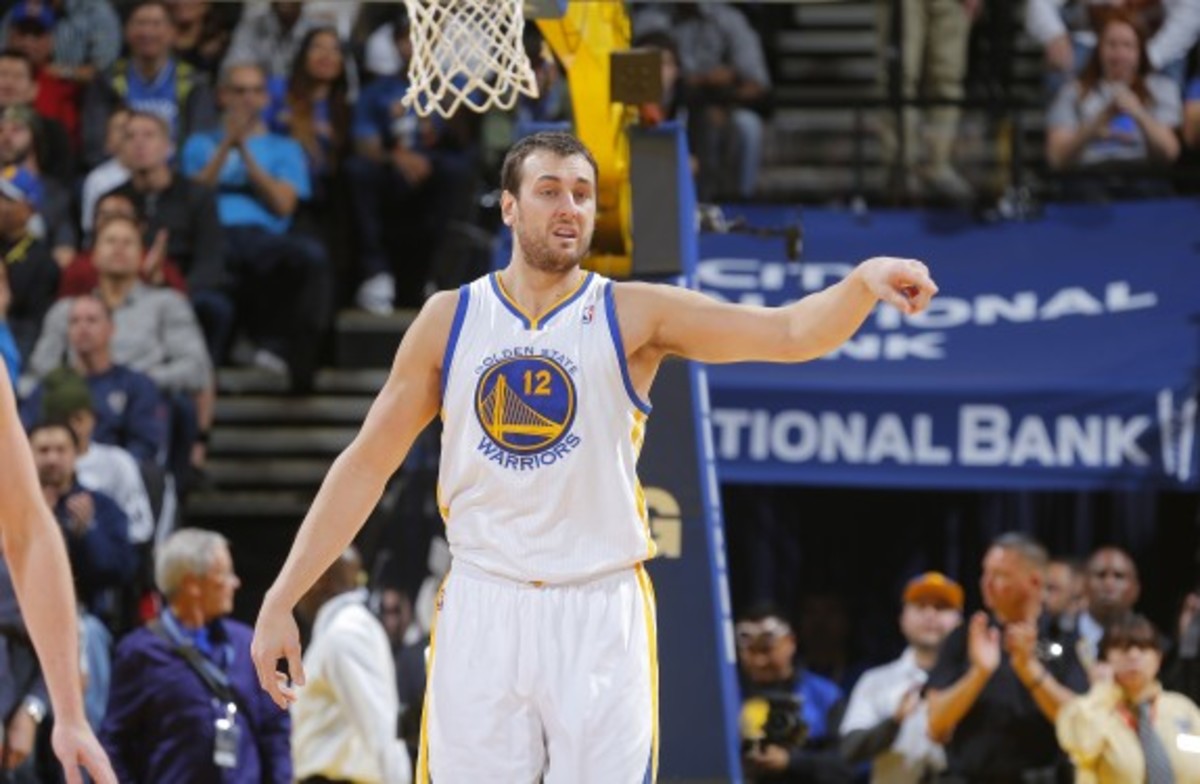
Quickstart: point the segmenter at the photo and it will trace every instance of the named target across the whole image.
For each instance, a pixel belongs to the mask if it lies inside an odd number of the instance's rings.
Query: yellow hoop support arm
[[[632,237],[632,201],[630,193],[630,159],[627,129],[634,111],[610,99],[610,57],[613,52],[628,49],[631,42],[631,23],[623,2],[572,2],[560,18],[538,18],[536,22],[543,37],[565,69],[571,97],[576,134],[593,153],[599,166],[596,227],[593,242],[594,252],[587,265],[607,275],[627,278],[631,269]]]

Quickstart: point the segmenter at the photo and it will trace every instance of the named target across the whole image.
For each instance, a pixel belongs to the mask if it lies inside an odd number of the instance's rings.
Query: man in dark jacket
[[[121,782],[189,784],[291,784],[290,719],[259,687],[250,654],[251,628],[227,617],[232,610],[234,595],[240,585],[226,540],[217,533],[190,528],[176,531],[158,550],[154,579],[168,603],[155,621],[123,638],[116,652],[107,714],[101,729],[101,738]]]

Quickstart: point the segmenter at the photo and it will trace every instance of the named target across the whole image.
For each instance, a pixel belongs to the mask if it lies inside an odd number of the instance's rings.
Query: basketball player
[[[83,709],[83,694],[80,680],[76,607],[69,564],[63,537],[43,497],[33,463],[32,454],[17,415],[11,382],[5,364],[0,362],[0,462],[4,475],[4,486],[0,496],[0,537],[27,630],[39,659],[54,713],[53,747],[64,768],[68,784],[81,784],[80,766],[87,770],[96,784],[116,784],[116,778],[103,751],[87,723]],[[17,760],[3,760],[5,769]]]
[[[290,611],[309,586],[350,543],[418,434],[439,412],[443,418],[439,497],[454,562],[436,601],[417,780],[453,784],[481,781],[626,784],[653,780],[657,764],[657,672],[653,594],[642,563],[656,553],[634,468],[650,410],[649,391],[660,362],[672,355],[708,362],[801,361],[821,356],[850,338],[881,298],[911,315],[923,310],[937,290],[922,262],[890,258],[866,260],[838,284],[781,309],[728,305],[683,288],[634,282],[614,283],[579,268],[589,248],[596,211],[597,167],[589,151],[570,134],[544,133],[523,138],[508,153],[502,169],[502,216],[514,235],[514,251],[506,269],[430,299],[402,340],[390,375],[354,441],[334,462],[260,611],[252,652],[262,685],[282,707],[296,696],[275,665],[283,657],[294,682],[303,683],[298,633]]]

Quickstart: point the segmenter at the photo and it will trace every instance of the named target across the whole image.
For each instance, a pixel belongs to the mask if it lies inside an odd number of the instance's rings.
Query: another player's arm
[[[17,415],[11,382],[4,364],[0,362],[0,464],[6,467],[5,489],[0,495],[0,536],[25,624],[36,651],[56,717],[53,745],[65,767],[69,783],[80,781],[77,765],[83,764],[99,784],[117,781],[89,728],[84,715],[80,676],[75,602],[70,567],[63,538],[42,496],[27,441]]]
[[[303,683],[298,637],[291,612],[298,600],[351,542],[382,495],[385,484],[401,464],[414,440],[436,415],[440,402],[441,364],[459,294],[447,291],[430,299],[403,338],[386,383],[372,405],[359,433],[333,462],[301,526],[281,572],[265,596],[257,624],[252,652],[261,683],[278,705],[285,708],[295,695],[280,684],[274,670],[279,658],[287,658],[290,676],[298,683]]]
[[[628,352],[632,354],[646,347],[662,355],[670,354],[711,363],[748,361],[797,362],[818,358],[841,345],[856,332],[878,301],[885,300],[909,315],[924,310],[937,289],[923,263],[913,260],[882,257],[865,260],[840,282],[786,306],[774,308],[729,304],[683,288],[645,284],[620,284],[617,308]]]

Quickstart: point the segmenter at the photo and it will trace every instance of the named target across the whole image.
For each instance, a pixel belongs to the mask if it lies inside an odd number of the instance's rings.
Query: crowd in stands
[[[1139,568],[1128,552],[1115,546],[1100,546],[1085,559],[1050,558],[1041,543],[1014,531],[993,540],[982,555],[979,609],[967,607],[963,586],[940,572],[928,572],[908,578],[899,601],[899,623],[905,645],[897,658],[869,669],[829,670],[807,654],[803,609],[797,617],[775,605],[754,606],[739,612],[735,629],[743,702],[741,718],[743,764],[752,781],[892,784],[1004,782],[1183,782],[1200,778],[1200,759],[1190,745],[1200,726],[1197,683],[1200,596],[1183,596],[1177,624],[1168,637],[1139,611]]]
[[[570,118],[563,73],[534,34],[526,42],[543,94],[505,115],[420,118],[402,104],[412,32],[402,5],[334,1],[221,3],[199,0],[0,0],[0,355],[20,387],[22,410],[46,499],[60,522],[78,583],[88,710],[125,781],[185,782],[237,770],[227,781],[388,780],[415,755],[434,590],[449,557],[435,539],[426,581],[392,578],[364,588],[351,552],[317,586],[302,610],[315,640],[312,671],[327,707],[282,714],[260,692],[248,659],[249,629],[228,618],[239,582],[228,543],[211,532],[176,528],[180,497],[203,483],[220,366],[248,364],[285,376],[296,393],[312,391],[335,310],[350,305],[377,314],[420,305],[431,292],[467,280],[487,265],[472,232],[484,223],[479,196],[496,182],[495,162],[517,134]],[[962,590],[926,574],[905,590],[900,624],[910,648],[888,670],[866,672],[813,642],[839,640],[837,599],[812,602],[796,620],[769,606],[742,613],[737,636],[746,695],[766,694],[767,711],[796,706],[804,736],[752,739],[745,766],[764,781],[849,781],[874,760],[876,782],[912,781],[935,769],[968,782],[979,764],[1020,764],[1036,772],[1076,765],[1114,782],[1149,749],[1138,737],[1138,699],[1157,699],[1168,765],[1181,766],[1170,728],[1200,719],[1197,651],[1163,639],[1132,611],[1137,595],[1107,596],[1101,573],[1134,571],[1132,559],[1114,550],[1097,553],[1080,579],[1028,542],[1006,539],[989,551],[992,579],[1019,583],[1020,596],[985,586],[986,611],[961,626]],[[1140,3],[1028,0],[1028,31],[1047,52],[1046,159],[1074,197],[1169,193],[1169,166],[1200,141],[1200,78],[1186,81],[1200,25],[1200,0]],[[663,96],[655,116],[685,122],[701,199],[753,199],[771,112],[772,75],[759,32],[739,9],[724,3],[636,3],[632,19],[635,44],[662,51]],[[982,4],[973,0],[881,3],[883,37],[902,11],[902,95],[961,99],[970,27]],[[6,573],[0,568],[0,716],[4,723],[3,765],[13,781],[55,781],[45,725],[45,691],[37,671],[5,666],[28,643]],[[962,200],[973,187],[953,165],[958,109],[946,103],[905,113],[902,125],[880,128],[886,162],[914,188]],[[1010,726],[991,721],[994,700],[1020,703]],[[1077,607],[1051,598],[1070,594],[1072,581],[1087,586]],[[1160,665],[1179,694],[1158,691]],[[1042,605],[1042,583],[1060,590]],[[946,695],[973,692],[965,707]],[[1005,751],[1015,743],[1037,759]]]

